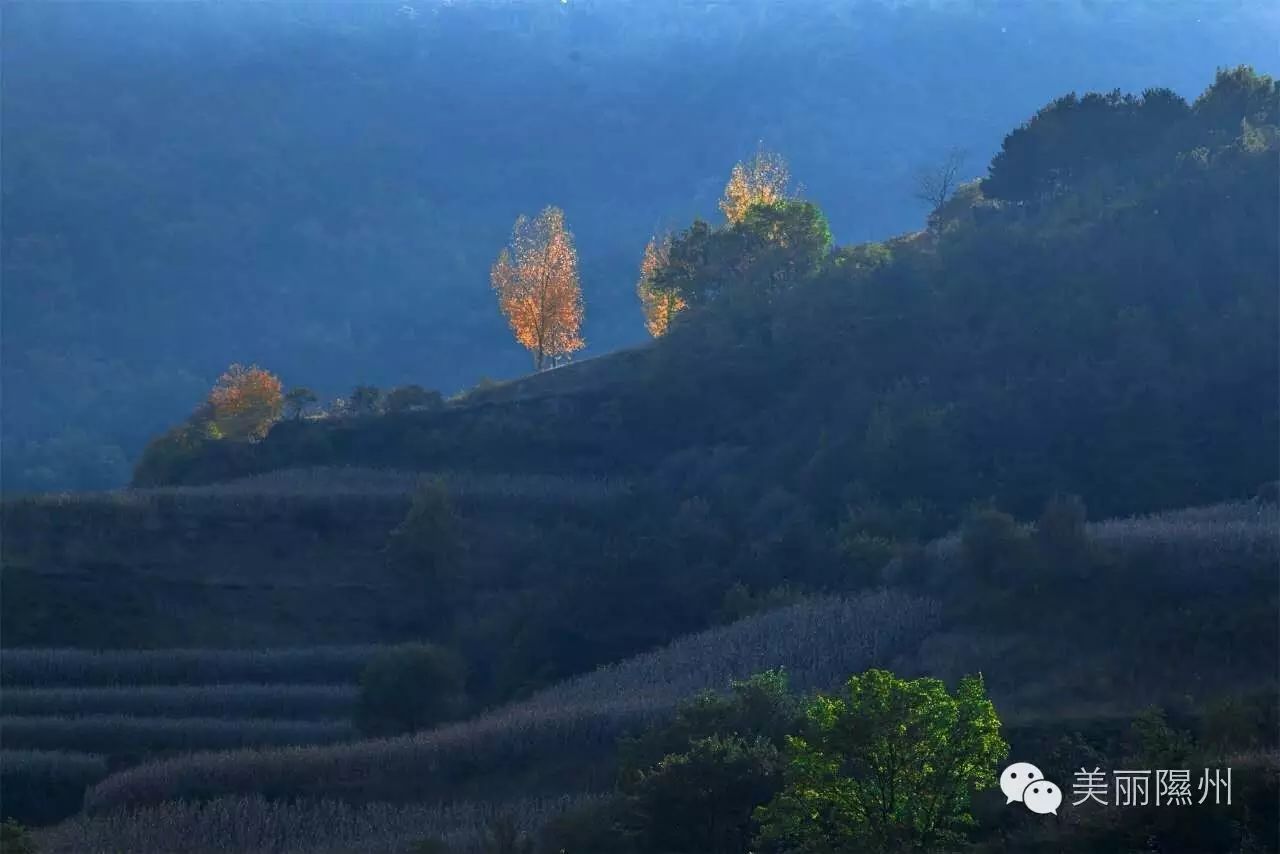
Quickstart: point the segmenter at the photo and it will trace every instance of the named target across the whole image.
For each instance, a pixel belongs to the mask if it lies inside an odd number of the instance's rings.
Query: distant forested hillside
[[[589,356],[645,339],[633,286],[644,243],[653,232],[713,214],[730,165],[762,141],[785,154],[841,244],[879,239],[917,226],[926,210],[913,196],[913,173],[958,146],[972,153],[965,170],[979,176],[1007,130],[1063,91],[1160,86],[1194,97],[1218,66],[1273,60],[1278,16],[1267,2],[991,3],[529,2],[504,3],[7,3],[3,31],[3,477],[7,491],[118,485],[148,437],[187,414],[230,361],[256,362],[331,399],[358,384],[418,383],[450,393],[486,377],[510,377],[529,368],[493,303],[487,272],[516,215],[553,203],[564,209],[581,255]]]
[[[801,540],[852,513],[861,526],[860,507],[877,507],[866,529],[947,530],[975,502],[993,501],[1021,516],[1034,514],[1053,493],[1075,493],[1109,516],[1248,497],[1276,472],[1280,429],[1275,329],[1280,321],[1276,283],[1280,83],[1243,66],[1218,72],[1212,84],[1190,102],[1166,88],[1056,97],[1005,137],[983,180],[965,184],[927,219],[929,228],[887,241],[835,246],[821,209],[806,200],[753,205],[741,221],[714,226],[699,220],[675,234],[655,284],[688,304],[657,344],[483,390],[432,411],[277,423],[261,442],[211,438],[196,419],[155,438],[135,469],[135,486],[205,483],[306,464],[644,477],[658,494],[722,499],[747,526],[766,530],[791,519]],[[770,573],[789,563],[798,571],[813,571],[817,557],[775,556]]]

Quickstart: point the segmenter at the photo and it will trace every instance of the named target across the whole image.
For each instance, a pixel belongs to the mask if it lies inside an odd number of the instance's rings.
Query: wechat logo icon
[[[1056,814],[1063,799],[1062,791],[1059,786],[1045,779],[1043,772],[1033,764],[1020,762],[1008,766],[1000,775],[1000,787],[1007,799],[1006,803],[1021,802],[1031,811],[1038,814]]]

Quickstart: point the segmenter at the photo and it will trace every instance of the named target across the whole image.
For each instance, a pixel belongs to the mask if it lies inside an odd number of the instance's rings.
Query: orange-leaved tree
[[[197,414],[196,420],[203,422],[206,434],[211,437],[255,440],[264,437],[272,424],[280,418],[283,408],[282,383],[278,377],[255,365],[247,367],[234,363],[220,377]]]
[[[789,198],[790,173],[786,161],[781,155],[760,147],[750,161],[735,163],[719,206],[730,223],[739,223],[754,204],[773,204]]]
[[[522,215],[516,220],[510,245],[503,249],[491,272],[491,284],[498,296],[500,307],[519,343],[531,352],[537,371],[552,366],[585,346],[580,332],[583,315],[583,304],[577,269],[577,256],[561,210],[548,206],[534,220]]]
[[[637,292],[641,302],[647,330],[653,337],[660,337],[667,332],[674,317],[687,307],[687,303],[675,289],[662,287],[657,284],[658,273],[669,264],[672,235],[667,234],[660,237],[653,237],[646,246],[640,269],[641,274],[637,286]]]

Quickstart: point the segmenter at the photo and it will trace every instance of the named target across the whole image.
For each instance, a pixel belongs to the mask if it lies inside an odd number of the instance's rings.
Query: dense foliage
[[[705,693],[680,705],[673,721],[621,743],[621,775],[629,814],[623,826],[641,850],[735,854],[747,851],[757,831],[752,812],[770,801],[782,787],[784,763],[782,752],[788,735],[799,732],[803,719],[798,699],[791,693],[784,670],[768,671],[731,684],[728,694]]]
[[[419,730],[459,716],[465,708],[465,667],[457,655],[445,649],[425,644],[414,644],[382,651],[371,659],[360,678],[360,696],[355,718],[363,731],[372,735],[394,735]]]
[[[659,294],[671,293],[683,304],[697,308],[722,300],[730,305],[745,300],[766,301],[810,279],[819,269],[831,245],[830,229],[820,210],[811,202],[787,200],[752,205],[736,220],[717,230],[700,220],[672,240],[663,262],[651,278],[648,289]]]
[[[533,220],[522,214],[516,221],[509,246],[503,248],[491,271],[491,284],[498,298],[500,308],[516,339],[532,355],[535,371],[554,366],[586,346],[580,335],[583,309],[577,254],[562,211],[548,206]]]
[[[971,795],[994,786],[997,763],[1007,752],[998,717],[979,676],[962,679],[953,694],[936,679],[901,679],[881,669],[849,676],[842,691],[802,699],[789,691],[785,674],[773,670],[733,684],[725,695],[706,695],[681,704],[674,719],[622,744],[622,784],[613,808],[597,804],[594,815],[579,816],[576,828],[593,827],[599,850],[673,854],[747,854],[752,851],[822,854],[846,851],[908,851],[957,850],[974,822],[969,810]],[[567,827],[548,828],[552,848]]]
[[[874,851],[927,851],[954,850],[973,821],[969,805],[973,792],[989,789],[1009,748],[1001,736],[999,719],[979,676],[962,679],[953,694],[937,679],[904,680],[884,671],[873,670],[850,677],[843,694],[815,698],[807,709],[808,732],[789,738],[784,788],[776,800],[760,809],[762,850],[809,854],[853,848]]]
[[[913,507],[926,531],[950,522],[969,501],[991,499],[1021,516],[1033,515],[1053,492],[1077,493],[1105,515],[1253,493],[1276,461],[1277,419],[1275,328],[1277,85],[1244,69],[1225,73],[1193,104],[1163,111],[1154,143],[1133,163],[1113,154],[1074,165],[1067,175],[1052,158],[1036,166],[1056,189],[1029,202],[1002,197],[1010,162],[1028,134],[1050,134],[1046,122],[1063,123],[1103,145],[1128,131],[1087,111],[1048,109],[1010,136],[992,166],[992,198],[983,191],[938,229],[876,249],[837,250],[811,284],[789,289],[763,317],[708,310],[673,329],[658,351],[643,412],[680,412],[684,441],[742,450],[734,475],[745,484],[768,484],[799,496],[822,524],[848,507],[876,503],[894,514]],[[747,254],[735,254],[693,274],[694,291],[716,287]],[[726,484],[713,464],[702,463],[681,476]],[[1237,110],[1232,132],[1219,114],[1226,104]],[[1118,113],[1134,109],[1132,100],[1106,99]],[[1141,103],[1181,103],[1150,92]]]

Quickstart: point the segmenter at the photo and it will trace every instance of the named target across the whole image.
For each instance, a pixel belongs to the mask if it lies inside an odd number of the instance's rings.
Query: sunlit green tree
[[[997,764],[1009,751],[1000,733],[1000,722],[980,676],[963,679],[952,695],[940,680],[929,678],[905,680],[879,669],[850,678],[842,695],[817,697],[808,707],[806,735],[789,737],[784,789],[772,802],[756,811],[761,825],[761,850],[791,854],[832,854],[836,852],[950,850],[962,840],[962,831],[973,822],[968,808],[973,790],[994,785]]]

